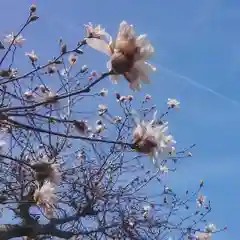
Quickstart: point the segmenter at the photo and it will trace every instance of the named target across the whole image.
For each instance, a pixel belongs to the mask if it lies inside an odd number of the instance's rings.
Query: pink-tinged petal
[[[142,61],[137,61],[136,63],[135,61],[134,68],[138,71],[140,79],[144,81],[145,83],[149,83],[152,81],[149,79],[149,75],[152,71],[156,71],[156,68],[155,68],[150,64],[146,62]]]
[[[120,75],[110,75],[110,78],[113,83],[116,84],[120,81]]]
[[[139,49],[140,50],[136,57],[138,61],[139,60],[146,60],[152,56],[154,52],[154,50],[153,46],[152,46],[150,41],[146,39],[147,35],[145,34],[141,34],[143,35],[138,36],[136,40],[136,45]]]
[[[140,82],[139,73],[137,69],[133,68],[132,68],[130,72],[128,72],[124,73],[125,80],[126,79],[129,83],[129,87],[134,90],[140,90],[141,86]]]
[[[120,79],[120,75],[116,74],[112,75],[109,76],[109,77],[114,84],[117,84],[118,83]],[[112,66],[111,61],[110,59],[107,63],[107,68],[110,72],[112,70]]]
[[[126,21],[122,21],[120,24],[118,36],[117,38],[129,39],[134,38],[135,38],[136,34],[132,25],[128,24]]]
[[[112,70],[112,66],[111,61],[110,59],[107,63],[107,68],[110,72]]]
[[[87,44],[91,47],[101,52],[107,54],[105,55],[111,56],[111,50],[108,44],[108,43],[103,40],[94,38],[89,38],[87,39],[86,40]]]
[[[141,85],[139,81],[138,80],[130,83],[129,84],[129,88],[131,88],[131,89],[139,91],[141,89]]]

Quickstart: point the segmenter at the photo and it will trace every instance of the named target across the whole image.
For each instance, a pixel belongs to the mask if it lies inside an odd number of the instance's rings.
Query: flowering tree
[[[59,54],[44,65],[33,50],[22,57],[29,61],[29,71],[23,72],[15,59],[17,52],[25,43],[22,35],[25,29],[38,19],[36,5],[31,5],[29,17],[18,33],[8,34],[0,44],[0,95],[1,99],[0,116],[1,135],[0,148],[1,152],[0,177],[0,199],[3,223],[0,228],[1,239],[9,239],[19,237],[27,239],[168,239],[210,239],[213,232],[220,231],[212,224],[207,223],[205,218],[211,210],[211,205],[202,194],[203,181],[195,192],[187,191],[181,196],[162,182],[164,175],[175,170],[178,159],[192,157],[191,150],[194,145],[184,149],[175,148],[176,142],[168,132],[167,114],[180,106],[176,99],[168,99],[165,113],[158,114],[149,94],[144,99],[137,102],[132,95],[126,96],[121,93],[114,93],[109,106],[100,103],[108,94],[107,88],[97,89],[100,84],[107,86],[110,82],[109,77],[114,83],[123,84],[127,81],[132,91],[145,91],[141,87],[141,80],[146,83],[150,82],[149,74],[157,69],[146,62],[155,51],[145,35],[137,36],[132,26],[125,21],[121,22],[117,35],[114,39],[99,25],[95,27],[91,24],[85,25],[86,33],[73,49],[69,50],[62,38],[59,42]],[[100,74],[95,71],[90,71],[86,65],[80,66],[77,60],[87,53],[89,46],[109,56],[106,72]],[[6,224],[12,218],[14,223]],[[154,189],[158,189],[156,195]]]

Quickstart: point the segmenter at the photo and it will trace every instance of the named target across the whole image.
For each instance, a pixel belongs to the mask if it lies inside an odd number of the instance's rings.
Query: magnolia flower
[[[87,65],[83,65],[80,70],[80,73],[84,73],[88,71],[88,69]]]
[[[211,238],[211,234],[202,232],[196,232],[195,234],[191,233],[186,236],[185,240],[210,240]]]
[[[39,88],[42,93],[45,93],[50,91],[50,89],[46,86],[41,84],[40,86],[39,84]]]
[[[137,151],[147,154],[148,154],[153,157],[153,160],[155,164],[159,156],[165,153],[169,153],[171,151],[172,145],[176,144],[176,141],[174,140],[172,135],[167,135],[166,133],[168,129],[168,123],[160,124],[156,123],[155,119],[156,113],[152,121],[147,122],[143,121],[138,121],[137,125],[133,131],[133,143],[135,146]]]
[[[98,107],[98,112],[99,116],[101,116],[105,113],[106,113],[108,109],[106,105],[102,104],[99,104]]]
[[[68,61],[70,65],[74,65],[72,64],[76,63],[77,59],[77,56],[74,54],[70,54],[68,58]]]
[[[176,148],[173,146],[172,146],[169,152],[170,155],[174,155],[172,154],[176,153]]]
[[[29,91],[24,92],[24,94],[23,94],[26,99],[32,99],[33,97],[33,93],[30,89]]]
[[[37,179],[40,181],[48,180],[49,181],[56,184],[59,184],[61,179],[61,175],[59,171],[59,164],[50,164],[49,162],[45,161],[37,163],[36,163],[32,165],[32,168],[35,170]]]
[[[105,125],[101,124],[100,125],[96,125],[96,129],[95,127],[96,131],[97,134],[98,132],[98,134],[104,131],[105,129]]]
[[[148,94],[146,94],[144,98],[145,101],[151,100],[152,98],[152,96]]]
[[[215,225],[211,223],[212,224],[208,224],[205,228],[205,231],[208,233],[212,233],[216,231],[216,226]]]
[[[30,62],[34,62],[38,60],[38,57],[35,53],[33,49],[31,52],[26,52],[25,55],[26,56],[32,61]]]
[[[206,200],[206,197],[200,194],[199,195],[196,200],[197,205],[199,208],[202,207]]]
[[[195,234],[196,238],[193,240],[197,239],[195,240],[210,240],[211,238],[211,234],[210,233],[200,232],[196,232]]]
[[[166,165],[162,166],[162,164],[159,168],[159,169],[162,174],[167,173],[168,173],[169,169]]]
[[[146,38],[147,36],[144,34],[137,37],[134,30],[132,25],[129,25],[126,21],[122,21],[120,25],[116,40],[112,42],[112,38],[109,36],[108,40],[98,39],[94,38],[90,38],[86,40],[87,44],[91,47],[108,55],[110,59],[107,64],[107,68],[116,74],[110,76],[115,83],[119,82],[120,75],[123,75],[129,83],[129,87],[133,89],[140,89],[141,85],[140,83],[142,79],[146,83],[150,83],[150,80],[148,76],[151,72],[157,69],[145,61],[155,52],[151,44]]]
[[[25,40],[21,34],[16,37],[13,32],[12,34],[11,32],[11,34],[5,36],[4,42],[10,44],[12,44],[17,45],[21,47],[23,44],[23,43],[26,39]]]
[[[105,88],[103,88],[101,89],[99,94],[101,95],[99,96],[104,96],[102,97],[107,96],[108,92],[109,91]]]
[[[49,63],[49,64],[47,68],[47,71],[50,75],[55,73],[57,69],[56,64],[51,62],[50,60]]]
[[[49,182],[45,182],[42,187],[37,189],[34,194],[34,199],[40,207],[42,207],[44,212],[48,217],[52,217],[53,215],[54,203],[55,205],[56,200],[55,193],[54,195],[55,190],[51,183]]]
[[[9,78],[16,78],[18,74],[18,70],[14,68],[10,68],[12,69],[9,69]]]
[[[169,108],[179,108],[179,106],[180,102],[175,99],[169,98],[168,97],[168,102],[167,103]]]
[[[116,123],[120,123],[122,120],[123,119],[119,116],[114,116],[113,118],[113,122]]]
[[[153,215],[154,210],[153,209],[150,205],[146,205],[144,206],[143,207],[143,217],[146,218],[151,218]]]
[[[106,30],[100,27],[102,26],[98,25],[94,27],[90,21],[89,23],[84,25],[84,26],[86,30],[86,34],[87,38],[95,38],[102,39],[107,35],[109,35],[104,31]]]
[[[55,92],[50,91],[45,94],[46,96],[45,95],[45,100],[51,103],[53,103],[57,102],[57,96]]]

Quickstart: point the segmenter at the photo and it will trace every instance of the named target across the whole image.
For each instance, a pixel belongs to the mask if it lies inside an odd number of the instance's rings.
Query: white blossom
[[[196,239],[197,240],[210,240],[211,238],[211,234],[209,233],[201,232],[197,232],[195,233]]]
[[[101,116],[105,113],[106,113],[108,109],[106,105],[102,104],[99,104],[98,107],[98,112],[99,116]]]
[[[172,145],[176,144],[176,141],[174,140],[172,135],[170,135],[166,134],[168,130],[168,123],[158,124],[155,120],[155,116],[152,121],[147,122],[143,121],[139,121],[139,122],[133,131],[133,143],[136,147],[137,151],[142,152],[148,154],[153,157],[154,164],[159,157],[160,156],[170,152],[172,148]]]
[[[44,213],[47,215],[45,216],[51,217],[53,216],[53,212],[55,201],[56,203],[55,190],[51,182],[45,182],[42,187],[37,189],[34,194],[34,199],[41,208],[42,206]]]
[[[14,33],[12,33],[7,35],[6,34],[4,41],[5,42],[9,44],[10,44],[14,43],[13,44],[18,46],[22,46],[25,40],[21,34],[16,37],[15,37]]]
[[[150,42],[146,38],[146,34],[136,36],[135,32],[132,25],[129,25],[125,20],[120,23],[119,31],[117,35],[116,41],[112,41],[110,36],[108,41],[102,39],[90,38],[86,40],[87,44],[91,47],[108,55],[110,59],[107,64],[108,69],[116,74],[110,76],[114,83],[118,82],[120,78],[121,73],[129,83],[129,87],[133,89],[140,89],[141,87],[140,83],[142,79],[145,83],[150,83],[149,74],[157,69],[145,61],[154,54],[154,50]]]
[[[205,228],[205,231],[209,233],[212,233],[216,231],[216,226],[213,224],[212,223],[208,224]]]
[[[201,208],[199,207],[202,207],[206,200],[206,197],[201,194],[199,194],[196,200],[197,206],[197,207]]]
[[[101,89],[99,94],[101,95],[99,96],[104,96],[102,97],[107,96],[108,92],[109,91],[105,88],[103,88]]]
[[[143,217],[148,218],[149,218],[153,217],[154,209],[149,205],[144,205],[143,208]]]
[[[25,55],[26,56],[33,62],[37,61],[38,59],[38,57],[35,53],[33,49],[31,52],[26,52]]]
[[[170,98],[168,98],[168,102],[167,103],[169,108],[179,108],[180,102],[178,100]]]
[[[23,94],[26,99],[30,99],[33,98],[34,95],[32,91],[30,89],[29,91],[25,91],[24,94]]]
[[[169,169],[166,165],[162,166],[162,164],[159,168],[160,172],[164,174],[164,173],[168,173]]]
[[[86,37],[89,38],[97,38],[102,39],[106,36],[109,34],[104,31],[106,30],[102,28],[101,25],[92,26],[94,25],[90,22],[89,23],[84,25],[84,26],[86,30]]]

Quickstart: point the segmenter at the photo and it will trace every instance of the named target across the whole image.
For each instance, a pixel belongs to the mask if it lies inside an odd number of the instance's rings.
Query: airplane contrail
[[[166,67],[162,66],[159,67],[164,71],[167,72],[176,77],[186,80],[188,82],[192,85],[198,88],[206,91],[222,99],[232,103],[232,104],[237,105],[239,106],[240,104],[240,102],[239,102],[224,95],[218,92],[217,92],[210,88],[190,78],[183,75],[177,73],[171,70]]]

